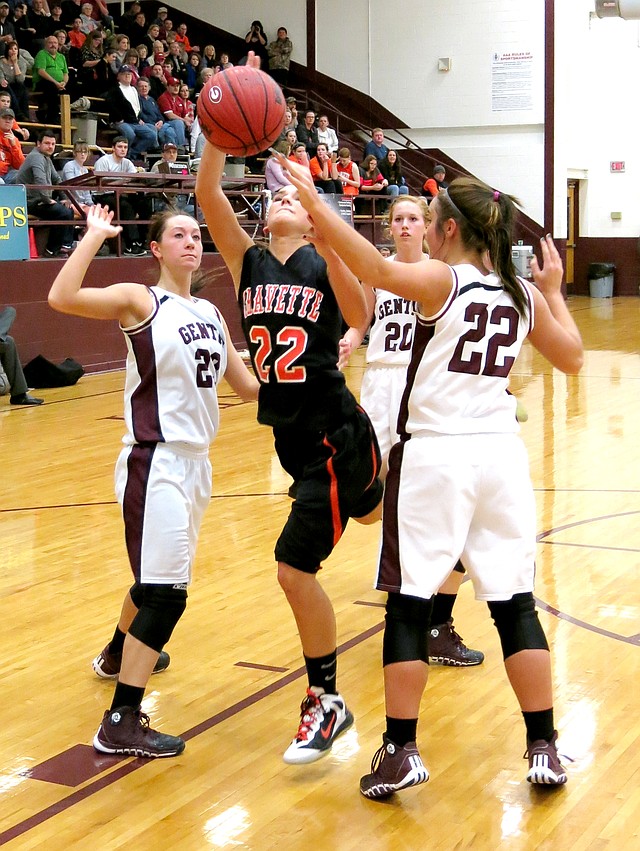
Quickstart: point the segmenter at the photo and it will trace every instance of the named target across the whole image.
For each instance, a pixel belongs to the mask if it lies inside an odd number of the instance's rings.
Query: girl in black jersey
[[[283,187],[272,199],[266,229],[271,239],[269,249],[258,248],[240,226],[220,184],[226,157],[207,143],[198,173],[196,192],[213,239],[231,273],[241,309],[243,326],[256,374],[260,381],[258,421],[273,428],[276,449],[283,468],[293,477],[296,487],[290,514],[275,547],[279,582],[293,611],[302,645],[308,676],[308,690],[302,705],[298,732],[283,756],[286,763],[310,763],[328,752],[336,736],[352,724],[353,718],[336,686],[336,622],[332,604],[317,579],[317,572],[340,538],[350,516],[366,524],[379,519],[382,486],[378,479],[380,455],[371,423],[347,387],[337,365],[342,316],[350,326],[363,322],[366,310],[363,288],[326,242],[319,241],[314,248],[303,239],[311,227],[293,186]]]

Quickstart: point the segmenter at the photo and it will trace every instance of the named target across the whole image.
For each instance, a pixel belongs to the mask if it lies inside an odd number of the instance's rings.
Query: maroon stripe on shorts
[[[376,586],[378,590],[390,592],[399,592],[401,588],[401,576],[398,533],[398,499],[402,458],[405,450],[405,443],[399,442],[392,447],[389,456],[389,469],[385,484],[382,525],[382,545]]]
[[[127,483],[125,489],[123,503],[123,515],[125,523],[125,540],[130,563],[135,578],[138,582],[141,577],[141,555],[147,490],[150,470],[156,445],[149,446],[133,445],[127,461]]]

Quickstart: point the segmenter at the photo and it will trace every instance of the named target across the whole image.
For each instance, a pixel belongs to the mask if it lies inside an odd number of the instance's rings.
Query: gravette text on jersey
[[[305,318],[312,322],[317,322],[323,297],[323,293],[313,287],[299,285],[279,284],[258,284],[253,291],[247,288],[242,294],[243,310],[244,317],[268,313],[295,315],[301,318]]]

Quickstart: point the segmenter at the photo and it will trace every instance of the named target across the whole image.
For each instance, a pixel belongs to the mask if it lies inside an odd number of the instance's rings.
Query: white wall
[[[566,177],[579,172],[582,177],[580,235],[594,237],[637,237],[640,231],[640,111],[637,102],[637,82],[640,77],[640,22],[611,18],[601,19],[589,17],[595,6],[593,0],[573,0],[570,5],[557,0],[556,79],[555,189],[556,227],[561,232],[565,226]],[[610,173],[610,161],[625,161],[625,173]],[[611,221],[611,211],[623,213],[621,221]]]
[[[181,9],[192,16],[197,17],[237,36],[244,37],[249,30],[252,20],[260,20],[269,39],[275,40],[278,27],[285,26],[294,46],[292,60],[306,65],[306,3],[302,0],[234,0],[228,0],[224,3],[208,0],[172,0],[171,6],[176,9]],[[193,35],[189,33],[191,42],[194,43]],[[174,26],[180,21],[174,19]]]

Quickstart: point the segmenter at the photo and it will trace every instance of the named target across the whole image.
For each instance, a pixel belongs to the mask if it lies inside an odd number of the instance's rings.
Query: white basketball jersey
[[[216,434],[219,423],[217,385],[225,372],[227,361],[226,339],[220,312],[209,302],[202,299],[185,299],[158,287],[151,287],[150,291],[154,298],[155,305],[151,315],[139,325],[123,330],[128,348],[125,390],[125,419],[127,431],[122,441],[127,444],[160,442],[186,444],[197,450],[206,450]]]
[[[453,278],[452,291],[437,315],[428,318],[417,313],[415,335],[411,360],[407,373],[407,384],[398,421],[398,430],[401,435],[428,432],[456,434],[518,431],[515,414],[516,399],[507,392],[510,371],[524,341],[534,324],[532,294],[527,283],[520,279],[528,304],[527,316],[522,318],[495,275],[483,276],[474,266],[463,264],[451,267]]]
[[[374,288],[375,298],[374,317],[369,332],[369,341],[366,354],[367,363],[404,366],[409,365],[414,332],[416,303],[379,288]],[[395,260],[395,255],[386,259],[392,262]],[[425,254],[425,259],[429,256]]]

